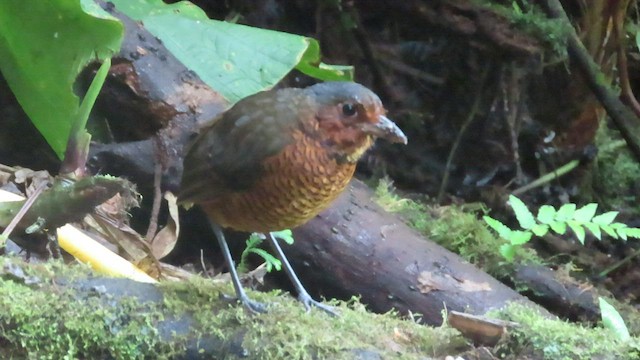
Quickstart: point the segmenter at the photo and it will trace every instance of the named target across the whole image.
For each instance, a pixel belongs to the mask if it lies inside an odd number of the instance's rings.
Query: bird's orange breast
[[[201,204],[206,213],[221,226],[249,232],[270,232],[298,226],[306,222],[330,205],[345,188],[352,177],[355,169],[355,162],[338,163],[319,142],[306,136],[301,131],[295,131],[293,135],[294,141],[277,154],[267,158],[263,164],[263,170],[259,178],[250,189],[243,191],[230,191]]]

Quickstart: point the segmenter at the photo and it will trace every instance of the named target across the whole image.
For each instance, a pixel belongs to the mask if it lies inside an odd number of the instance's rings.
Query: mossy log
[[[433,325],[442,323],[443,310],[452,310],[479,315],[504,306],[511,302],[520,302],[532,307],[538,307],[511,289],[449,251],[423,237],[397,217],[386,212],[373,201],[373,192],[360,181],[354,180],[346,191],[330,208],[308,223],[294,231],[295,243],[285,248],[293,265],[305,284],[311,285],[325,296],[343,298],[356,293],[373,311],[382,313],[394,309],[407,313],[421,314],[425,322]]]
[[[401,319],[392,314],[378,315],[369,313],[358,303],[338,305],[342,317],[335,318],[319,311],[306,312],[292,298],[275,293],[254,293],[253,297],[273,304],[266,314],[248,315],[242,307],[230,304],[217,295],[232,291],[231,287],[193,276],[193,281],[156,285],[140,283],[126,279],[93,277],[87,267],[64,265],[58,262],[33,266],[13,258],[3,258],[0,270],[0,325],[1,358],[161,359],[220,359],[237,358],[260,359],[309,359],[313,358],[350,359],[376,359],[400,356],[405,359],[422,359],[432,356],[455,355],[468,348],[466,341],[452,328],[431,328]]]

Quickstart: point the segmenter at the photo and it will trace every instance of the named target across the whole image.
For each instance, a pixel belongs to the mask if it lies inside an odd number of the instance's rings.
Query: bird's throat
[[[339,144],[343,146],[334,145],[331,152],[337,162],[341,164],[346,163],[356,163],[373,144],[373,140],[370,136],[366,136],[365,138],[355,143],[349,144]]]

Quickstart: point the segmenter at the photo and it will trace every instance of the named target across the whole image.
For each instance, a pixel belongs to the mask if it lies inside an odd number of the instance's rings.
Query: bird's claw
[[[307,293],[302,293],[298,295],[298,299],[304,306],[308,313],[310,311],[312,306],[317,308],[334,317],[338,317],[340,314],[334,307],[315,300]]]
[[[242,297],[237,297],[231,296],[221,293],[219,296],[222,300],[230,302],[240,302],[249,312],[253,314],[266,313],[268,310],[268,304],[252,300],[246,296]]]

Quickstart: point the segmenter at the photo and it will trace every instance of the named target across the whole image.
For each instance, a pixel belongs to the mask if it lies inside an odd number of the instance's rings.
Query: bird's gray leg
[[[301,283],[290,264],[278,242],[271,232],[267,236],[277,256],[280,260],[287,275],[294,286],[298,294],[298,300],[303,303],[308,312],[312,306],[313,306],[318,308],[333,316],[339,316],[338,312],[333,307],[314,300],[308,293]]]
[[[224,257],[228,267],[231,278],[236,294],[237,300],[241,302],[249,311],[256,313],[262,313],[266,312],[267,306],[266,304],[252,300],[248,297],[241,284],[228,246],[221,227],[212,221],[210,221],[211,226],[215,235],[217,238]]]

